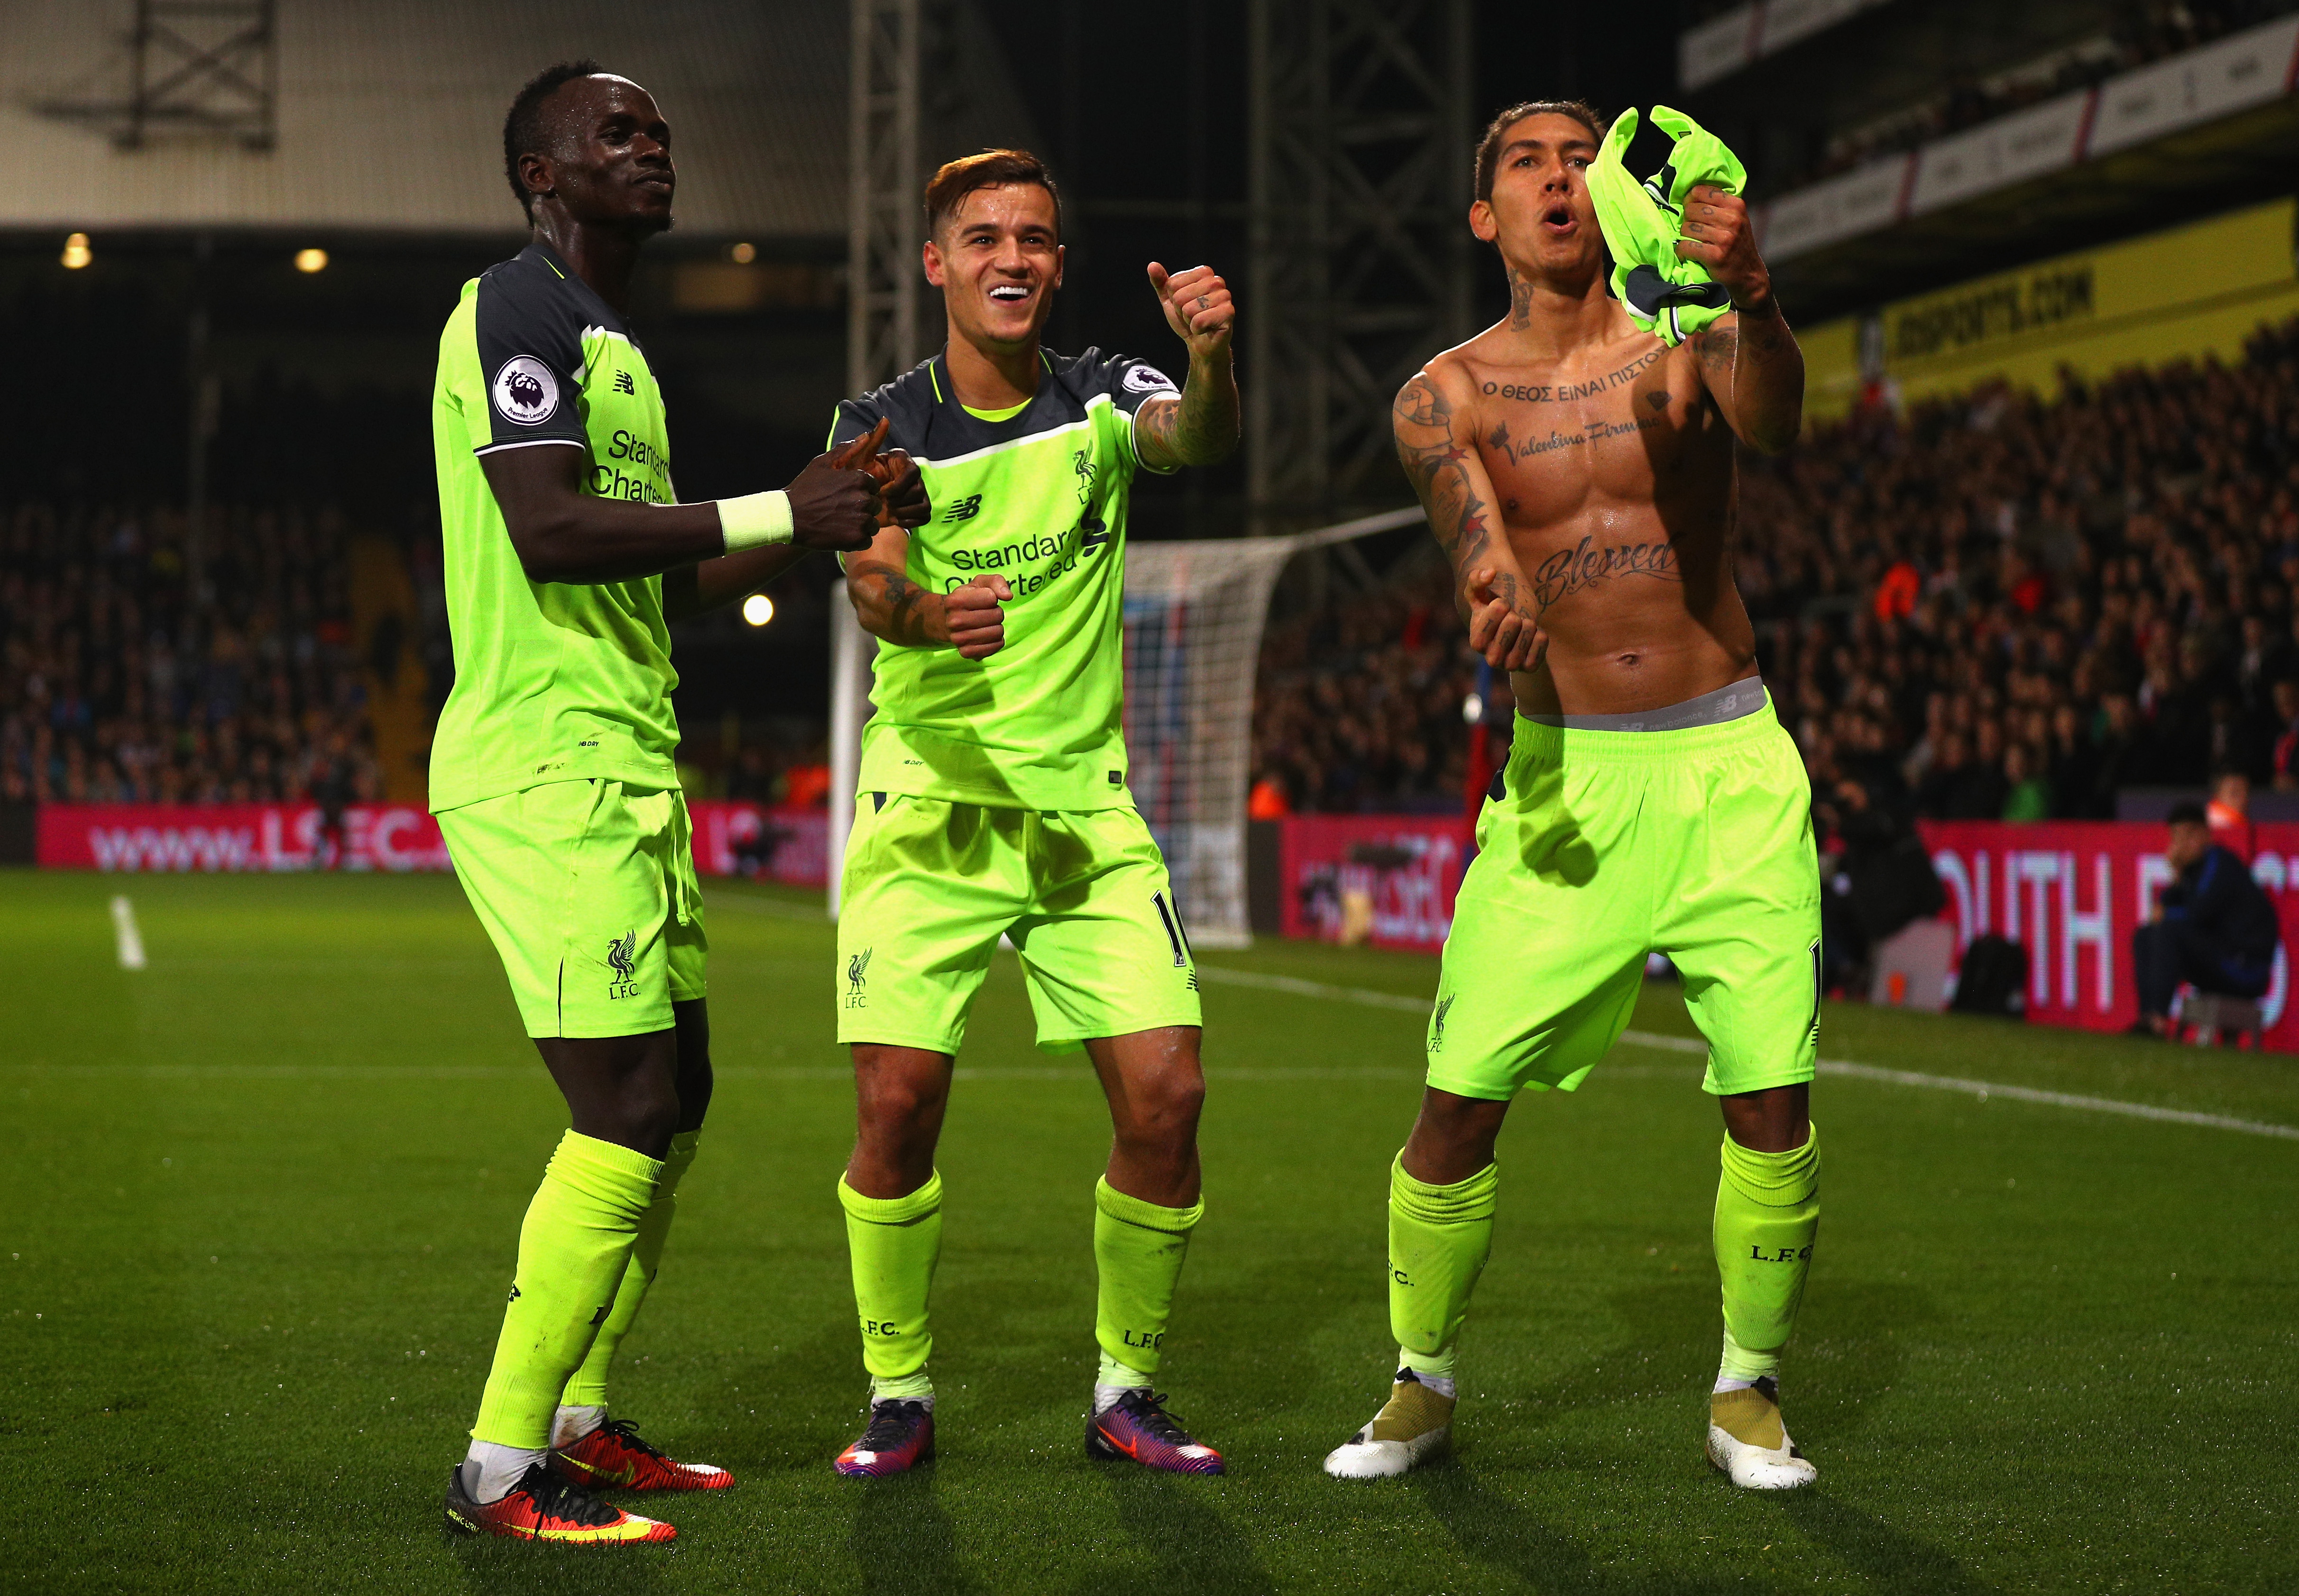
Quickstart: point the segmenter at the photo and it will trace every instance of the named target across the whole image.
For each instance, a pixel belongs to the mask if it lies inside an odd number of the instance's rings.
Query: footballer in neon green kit
[[[1220,1473],[1223,1460],[1181,1428],[1154,1390],[1172,1298],[1202,1204],[1195,1132],[1202,1092],[1197,973],[1164,864],[1125,784],[1121,626],[1127,504],[1134,472],[1217,462],[1235,447],[1240,413],[1229,350],[1235,310],[1224,283],[1208,268],[1148,276],[1190,359],[1185,387],[1132,358],[1054,354],[1039,342],[1064,269],[1057,189],[1041,162],[1024,152],[995,150],[944,165],[926,187],[924,269],[945,298],[949,341],[942,352],[886,386],[838,407],[833,446],[881,428],[921,469],[932,511],[924,525],[888,529],[846,566],[861,623],[880,640],[839,922],[838,1039],[852,1046],[859,1099],[858,1144],[836,1191],[845,1212],[872,1410],[861,1436],[835,1460],[840,1473],[869,1476],[906,1471],[934,1449],[928,1299],[940,1243],[942,1181],[933,1159],[968,1010],[1003,935],[1018,951],[1042,1048],[1086,1053],[1108,1096],[1116,1137],[1107,1171],[1091,1194],[1100,1354],[1088,1452],[1174,1472]]]
[[[579,61],[545,70],[519,92],[504,127],[505,172],[534,229],[527,248],[468,284],[442,335],[432,413],[456,680],[436,729],[430,799],[467,895],[502,959],[523,1022],[569,1106],[571,1123],[525,1217],[509,1302],[466,1460],[450,1476],[444,1510],[451,1528],[519,1539],[623,1544],[672,1539],[670,1525],[621,1510],[592,1493],[599,1488],[695,1490],[731,1485],[726,1470],[671,1460],[606,1410],[609,1366],[657,1273],[681,1175],[693,1162],[711,1087],[701,909],[677,776],[668,620],[743,598],[815,549],[852,550],[925,508],[914,467],[876,453],[877,434],[810,463],[786,490],[681,506],[674,490],[662,397],[624,311],[639,245],[669,225],[676,181],[668,123],[643,88]]]
[[[1733,583],[1736,446],[1777,453],[1800,429],[1804,369],[1738,194],[1702,181],[1670,202],[1666,186],[1609,180],[1621,145],[1584,103],[1531,101],[1497,116],[1476,151],[1471,231],[1498,252],[1513,292],[1507,318],[1425,364],[1396,397],[1393,442],[1455,574],[1473,644],[1510,675],[1518,715],[1507,766],[1478,820],[1478,852],[1460,886],[1425,1043],[1426,1086],[1412,1132],[1390,1169],[1387,1287],[1397,1358],[1388,1402],[1324,1461],[1337,1478],[1398,1476],[1443,1450],[1451,1435],[1462,1327],[1490,1250],[1500,1186],[1495,1141],[1519,1093],[1574,1090],[1618,1038],[1632,1012],[1649,950],[1671,955],[1709,1052],[1705,1082],[1725,1122],[1711,1231],[1721,1285],[1722,1352],[1706,1429],[1707,1459],[1743,1489],[1797,1489],[1817,1475],[1783,1426],[1778,1377],[1816,1245],[1820,1159],[1808,1107],[1819,1026],[1819,883],[1805,765],[1758,676],[1753,627]],[[1659,269],[1702,280],[1702,315],[1665,324],[1676,344],[1607,292],[1607,239],[1633,278]],[[1725,168],[1730,155],[1676,112],[1655,113],[1684,134],[1680,158]]]

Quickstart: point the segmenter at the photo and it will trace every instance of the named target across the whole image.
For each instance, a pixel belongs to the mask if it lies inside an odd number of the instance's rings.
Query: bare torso
[[[1693,346],[1668,347],[1616,310],[1604,335],[1573,346],[1560,358],[1528,355],[1526,340],[1505,322],[1432,361],[1426,372],[1473,436],[1507,549],[1548,641],[1544,660],[1511,676],[1518,707],[1527,714],[1614,714],[1656,708],[1689,699],[1756,674],[1753,629],[1732,579],[1736,509],[1732,430],[1709,393]]]

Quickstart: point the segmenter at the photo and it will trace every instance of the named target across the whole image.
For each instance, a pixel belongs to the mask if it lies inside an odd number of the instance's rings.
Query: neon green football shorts
[[[1819,888],[1807,780],[1797,748],[1767,706],[1724,724],[1660,732],[1562,730],[1518,718],[1502,797],[1487,801],[1478,823],[1478,849],[1459,889],[1427,1038],[1428,1086],[1460,1096],[1505,1101],[1526,1087],[1573,1089],[1618,1038],[1633,1012],[1648,950],[1665,952],[1681,972],[1692,1017],[1710,1045],[1705,1089],[1730,1095],[1813,1079],[1818,1030]]]
[[[1201,1022],[1197,972],[1160,852],[1138,813],[1131,807],[1057,813],[984,806],[904,795],[861,794],[844,861],[838,934],[838,1041],[915,1047],[955,1055],[963,1042],[967,1013],[1004,933],[1018,950],[1042,1050],[1074,1052],[1084,1039]]]
[[[547,783],[442,812],[437,817],[454,866],[506,969],[527,1031],[533,1038],[597,1038],[643,1034],[673,1027],[672,1004],[704,997],[707,947],[688,814],[682,792],[629,787],[612,780],[584,779]]]

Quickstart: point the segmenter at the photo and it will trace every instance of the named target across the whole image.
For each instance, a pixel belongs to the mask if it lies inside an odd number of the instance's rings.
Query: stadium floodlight
[[[89,265],[93,259],[87,234],[75,231],[68,236],[60,258],[61,264],[67,269],[79,270]]]
[[[743,620],[753,628],[764,627],[773,620],[776,611],[773,600],[766,594],[762,592],[751,594],[743,603],[741,612]]]
[[[323,271],[329,263],[328,252],[322,248],[308,247],[297,252],[294,259],[295,267],[299,272],[309,275]]]

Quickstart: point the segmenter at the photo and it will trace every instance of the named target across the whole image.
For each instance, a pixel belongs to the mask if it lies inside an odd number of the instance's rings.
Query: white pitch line
[[[1983,1101],[1995,1097],[2075,1110],[2114,1114],[2157,1122],[2183,1124],[2281,1139],[2299,1140],[2299,1127],[2050,1090],[1886,1068],[1844,1060],[1822,1059],[1816,1063],[1820,1073],[1904,1087],[1958,1092]],[[1426,1013],[1432,999],[1200,964],[1198,972],[1201,980],[1380,1007]],[[1708,1045],[1700,1039],[1628,1030],[1619,1039],[1635,1047],[1704,1055]]]
[[[110,901],[110,913],[115,932],[116,951],[119,967],[129,972],[146,969],[146,956],[130,899],[126,895],[116,895]]]
[[[1201,981],[1257,988],[1303,996],[1323,998],[1427,1015],[1433,999],[1313,981],[1301,979],[1200,963],[1197,972]]]
[[[706,898],[707,906],[713,908],[725,906],[781,919],[807,922],[829,928],[834,925],[825,908],[818,906],[810,907],[768,897],[733,893],[721,890],[709,894]]]

